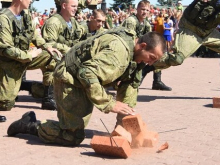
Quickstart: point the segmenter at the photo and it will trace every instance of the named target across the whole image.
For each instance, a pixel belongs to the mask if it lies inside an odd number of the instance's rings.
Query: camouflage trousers
[[[26,70],[28,70],[41,69],[43,74],[43,84],[48,86],[49,85],[53,83],[53,78],[52,73],[53,75],[54,66],[53,61],[50,55],[50,54],[45,51],[43,51],[40,55],[35,58],[29,63],[27,63],[23,64],[17,61],[8,59],[8,61],[0,60],[0,110],[11,110],[14,105],[15,101],[16,96],[17,97],[20,87],[22,79],[22,76]]]
[[[174,66],[181,65],[186,58],[190,56],[202,45],[216,52],[220,53],[220,32],[215,29],[208,35],[204,37],[200,37],[196,32],[188,28],[189,27],[185,28],[181,27],[178,31],[175,37],[174,47],[174,53],[169,54],[165,54],[159,61],[152,65],[157,69],[165,69],[171,67],[169,66]]]
[[[79,82],[70,75],[66,70],[65,64],[63,61],[61,64],[57,65],[56,69],[54,73],[54,94],[57,106],[57,113],[59,121],[54,121],[50,120],[42,121],[38,129],[38,134],[41,140],[47,143],[54,143],[64,145],[75,146],[80,144],[84,140],[85,136],[84,129],[87,125],[91,116],[93,108],[93,104],[91,102],[88,98],[84,90],[81,86]]]

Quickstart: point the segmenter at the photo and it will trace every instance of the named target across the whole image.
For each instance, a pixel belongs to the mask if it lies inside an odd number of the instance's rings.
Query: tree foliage
[[[119,7],[121,10],[127,9],[129,6],[129,5],[133,5],[132,1],[133,2],[135,1],[133,0],[112,0],[115,2],[112,4],[111,5],[114,10],[118,10]]]
[[[177,0],[157,0],[158,3],[162,6],[175,6],[173,5],[177,3]]]

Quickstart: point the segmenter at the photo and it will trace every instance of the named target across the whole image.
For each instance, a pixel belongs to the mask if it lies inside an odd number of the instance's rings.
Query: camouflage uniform
[[[91,115],[94,105],[100,110],[105,113],[109,113],[115,105],[117,100],[126,103],[133,108],[136,104],[138,89],[140,82],[142,65],[132,61],[133,57],[134,39],[135,32],[126,32],[121,30],[117,34],[115,29],[91,37],[73,46],[62,61],[57,66],[54,73],[55,98],[57,103],[59,122],[53,121],[49,121],[41,122],[38,129],[38,135],[40,139],[47,143],[56,143],[64,145],[72,145],[74,146],[80,144],[83,140],[85,135],[84,132],[84,128],[87,124]],[[104,87],[110,86],[115,84],[119,81],[121,81],[120,85],[117,91],[117,96],[116,100],[110,95],[106,94]]]
[[[0,19],[0,71],[0,110],[10,110],[14,105],[15,99],[18,93],[20,86],[21,82],[21,78],[26,69],[36,69],[40,68],[43,73],[43,82],[46,86],[52,84],[53,78],[50,73],[52,72],[54,68],[49,66],[51,59],[51,55],[44,50],[40,55],[33,59],[32,58],[31,54],[28,53],[29,48],[31,42],[37,46],[42,46],[46,49],[49,45],[45,41],[44,39],[38,36],[35,28],[32,23],[30,14],[27,10],[21,11],[21,20],[17,20],[12,12],[8,9],[1,10]]]
[[[208,0],[208,2],[204,2],[203,0],[194,0],[185,10],[179,24],[179,29],[175,37],[174,52],[173,54],[169,54],[154,64],[154,69],[164,69],[173,66],[181,65],[185,59],[191,55],[202,45],[212,50],[220,53],[220,33],[216,30],[216,26],[220,23],[220,0]]]
[[[71,22],[72,28],[68,27],[66,22],[60,14],[55,14],[45,22],[41,32],[42,33],[42,37],[46,40],[46,42],[51,44],[54,48],[58,49],[62,54],[66,54],[71,47],[81,39],[79,38],[84,38],[84,35],[86,35],[85,29],[80,25],[78,23],[74,18],[71,18]],[[30,82],[32,83],[31,88],[31,92],[33,97],[37,98],[43,96],[44,91],[44,87],[42,86],[41,82]],[[51,60],[51,65],[55,66],[56,64],[55,60]]]
[[[136,15],[133,14],[125,20],[122,24],[123,27],[126,27],[135,31],[136,32],[138,37],[140,37],[148,32],[152,31],[152,30],[151,26],[149,22],[145,20],[144,21],[143,23],[140,23]],[[153,75],[154,79],[152,88],[154,89],[165,90],[172,90],[172,89],[164,84],[161,80],[161,70],[155,70]],[[142,72],[143,76],[144,77],[146,76],[146,70],[148,70],[149,66],[150,65],[146,65]],[[142,80],[143,81],[144,78]]]
[[[47,20],[42,29],[42,36],[46,41],[46,42],[50,43],[53,47],[54,48],[58,49],[62,54],[66,54],[71,47],[81,39],[82,39],[85,34],[85,30],[83,26],[79,25],[77,21],[72,17],[70,21],[72,26],[73,27],[68,27],[67,23],[66,22],[63,17],[59,14],[56,14]]]

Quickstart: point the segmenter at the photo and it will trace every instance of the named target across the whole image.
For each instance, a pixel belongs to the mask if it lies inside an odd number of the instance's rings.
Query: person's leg
[[[43,83],[39,81],[27,80],[26,77],[26,71],[22,77],[22,80],[20,88],[20,91],[25,90],[23,91],[28,91],[30,95],[31,93],[32,97],[37,98],[43,98],[44,96],[44,87]]]
[[[177,66],[182,64],[184,60],[193,54],[201,45],[203,41],[201,37],[200,37],[195,33],[188,29],[182,28],[180,29],[179,29],[176,35],[174,45],[172,48],[173,48],[173,53],[166,53],[160,60],[153,64],[154,68],[157,69],[165,69],[170,67],[171,66]]]
[[[161,70],[155,70],[153,76],[153,80],[152,89],[154,90],[158,90],[171,91],[172,89],[172,88],[164,84],[161,79],[161,73],[162,75]]]
[[[43,51],[40,55],[33,59],[33,60],[29,65],[27,69],[30,70],[41,68],[43,75],[43,81],[44,87],[43,86],[44,93],[43,91],[42,107],[41,107],[42,109],[55,110],[56,108],[56,104],[53,97],[53,75],[52,75],[56,64],[49,53],[45,51]],[[31,86],[31,91],[33,95],[37,96],[41,96],[42,94],[42,90],[38,91],[32,90],[33,89]],[[39,94],[34,94],[37,93]]]
[[[203,40],[203,44],[202,45],[218,53],[220,53],[220,35],[219,31],[215,29],[216,30],[212,30],[214,31]]]
[[[0,106],[0,111],[8,111],[12,109],[15,103],[15,99],[17,96],[19,91],[21,80],[21,78],[26,67],[25,65],[21,65],[21,63],[15,61],[9,62],[2,62],[1,60],[0,65]]]

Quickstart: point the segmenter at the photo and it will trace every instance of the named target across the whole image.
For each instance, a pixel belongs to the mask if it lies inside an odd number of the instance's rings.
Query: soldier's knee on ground
[[[67,146],[76,146],[80,144],[84,139],[85,138],[85,134],[84,129],[70,130],[62,130],[59,125],[59,122],[50,120],[45,121],[47,122],[42,122],[38,129],[38,135],[41,140],[46,143],[53,143],[62,145]]]
[[[12,100],[10,101],[0,101],[0,111],[9,111],[14,107],[15,101],[16,100]]]

